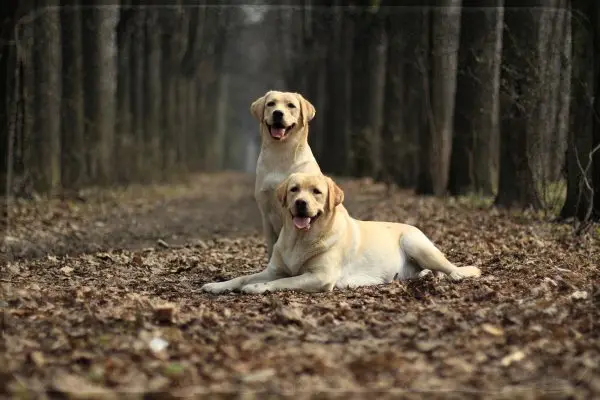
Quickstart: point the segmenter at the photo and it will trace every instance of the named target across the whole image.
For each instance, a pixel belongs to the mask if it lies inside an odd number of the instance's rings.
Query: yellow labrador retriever
[[[301,95],[297,93],[270,91],[252,103],[251,112],[260,123],[261,148],[256,167],[255,196],[261,215],[264,233],[267,243],[267,251],[269,258],[282,226],[279,205],[275,204],[275,190],[278,185],[293,172],[322,173],[307,142],[308,134],[308,124],[315,117],[315,107]]]
[[[473,266],[457,267],[447,260],[440,250],[416,227],[398,223],[355,220],[342,205],[344,193],[328,176],[295,172],[277,188],[277,197],[282,206],[283,228],[274,247],[272,256],[266,269],[258,273],[240,277],[224,282],[206,284],[201,289],[211,293],[219,293],[232,290],[240,290],[246,293],[262,293],[266,291],[289,290],[300,290],[310,292],[328,291],[334,288],[351,288],[388,283],[395,279],[403,280],[419,276],[422,271],[426,270],[444,273],[454,280],[480,276],[480,270]]]

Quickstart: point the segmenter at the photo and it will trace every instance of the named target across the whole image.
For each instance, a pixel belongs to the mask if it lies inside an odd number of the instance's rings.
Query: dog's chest
[[[270,172],[265,174],[261,182],[257,186],[256,190],[257,194],[262,193],[267,195],[271,195],[275,190],[287,176],[287,174],[279,172]]]

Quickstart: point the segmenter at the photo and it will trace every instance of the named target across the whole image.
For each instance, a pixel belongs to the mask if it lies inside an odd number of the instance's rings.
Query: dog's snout
[[[283,117],[283,112],[279,110],[274,110],[276,111],[273,111],[272,115],[274,119],[282,119]]]
[[[298,211],[306,210],[307,204],[308,203],[304,200],[302,199],[298,199],[295,201],[295,205]]]

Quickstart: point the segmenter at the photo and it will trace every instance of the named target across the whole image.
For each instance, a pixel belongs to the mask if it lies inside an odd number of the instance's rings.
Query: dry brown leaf
[[[504,335],[504,331],[502,328],[489,324],[486,323],[481,326],[481,329],[485,332],[491,335],[496,336],[502,336]]]
[[[55,390],[62,393],[69,398],[74,399],[116,399],[117,397],[115,393],[108,389],[91,383],[87,380],[79,376],[64,372],[59,372],[53,379],[52,384]]]

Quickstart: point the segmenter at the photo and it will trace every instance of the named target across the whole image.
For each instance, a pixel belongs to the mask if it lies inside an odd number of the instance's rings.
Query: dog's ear
[[[251,104],[250,109],[251,114],[260,122],[262,122],[264,111],[266,97],[269,95],[270,91],[263,96],[257,99]]]
[[[316,111],[314,106],[300,94],[296,92],[296,95],[298,98],[302,115],[303,122],[304,126],[307,126],[310,121],[315,117]]]
[[[336,206],[342,203],[344,199],[344,193],[342,189],[329,177],[327,177],[328,185],[328,196],[327,205],[329,210],[334,210]]]
[[[286,206],[287,194],[287,190],[289,178],[287,178],[277,186],[276,191],[276,195],[277,199],[283,208],[284,207]]]

